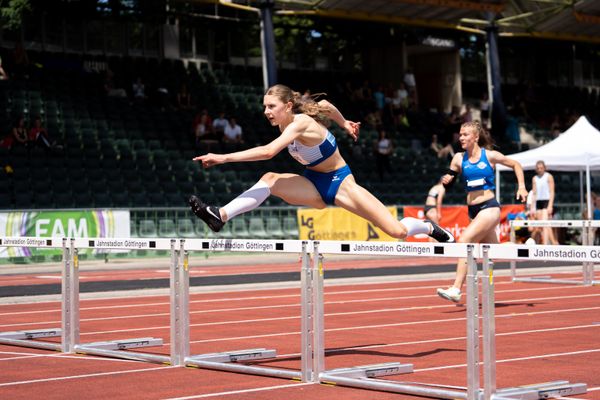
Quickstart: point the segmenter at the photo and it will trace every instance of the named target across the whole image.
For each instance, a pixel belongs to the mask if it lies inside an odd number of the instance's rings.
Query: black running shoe
[[[197,217],[203,220],[209,227],[212,231],[217,232],[221,230],[225,223],[221,220],[219,211],[219,207],[210,206],[204,203],[196,196],[192,194],[188,201],[191,209]]]
[[[432,232],[428,235],[439,242],[445,243],[443,242],[454,243],[455,239],[451,232],[443,228],[434,222],[430,220],[426,219],[425,222],[429,222],[433,227]]]

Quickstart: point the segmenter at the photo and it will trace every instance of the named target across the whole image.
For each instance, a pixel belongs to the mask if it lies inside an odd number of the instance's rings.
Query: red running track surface
[[[349,366],[398,361],[414,363],[415,372],[409,375],[385,377],[392,380],[466,386],[465,308],[443,301],[435,295],[435,287],[447,285],[447,281],[412,281],[380,283],[362,283],[358,280],[352,284],[325,286],[326,364],[327,369]],[[401,399],[409,396],[322,385],[306,384],[280,379],[79,355],[62,354],[48,351],[0,345],[0,399],[163,399],[186,398],[259,399]],[[588,383],[589,393],[576,396],[583,399],[600,399],[600,293],[597,286],[588,287],[550,284],[510,283],[507,278],[498,278],[496,285],[497,370],[498,386],[503,387],[559,380]],[[260,347],[277,348],[278,358],[262,364],[282,368],[300,369],[300,298],[298,289],[259,289],[253,290],[192,294],[190,303],[191,354]],[[169,305],[167,296],[135,296],[137,297],[81,300],[81,342],[86,342],[147,336],[162,337],[167,345],[142,351],[169,354]],[[0,331],[60,327],[60,304],[56,302],[0,305]]]

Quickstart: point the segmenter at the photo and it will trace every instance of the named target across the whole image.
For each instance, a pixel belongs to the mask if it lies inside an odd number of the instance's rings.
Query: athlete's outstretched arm
[[[517,200],[524,202],[526,202],[528,193],[526,189],[523,170],[521,164],[517,161],[513,159],[507,157],[503,154],[497,151],[489,151],[489,161],[493,163],[498,163],[510,168],[513,169],[518,182],[518,188],[516,196]]]
[[[348,133],[353,139],[355,142],[358,138],[358,135],[360,127],[360,122],[354,122],[346,119],[341,113],[333,104],[326,100],[322,100],[318,102],[320,107],[324,110],[326,116],[335,122],[339,126],[345,129]]]
[[[307,121],[300,119],[291,123],[278,137],[268,144],[233,153],[223,154],[218,154],[210,153],[193,158],[194,161],[201,161],[203,168],[208,168],[216,165],[233,162],[237,162],[258,161],[271,159],[287,146],[290,143],[303,133],[306,128]]]

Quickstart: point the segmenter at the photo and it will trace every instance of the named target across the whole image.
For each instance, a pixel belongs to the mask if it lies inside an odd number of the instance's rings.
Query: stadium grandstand
[[[284,153],[267,162],[232,164],[205,170],[191,158],[206,151],[218,152],[230,149],[226,143],[197,141],[194,130],[203,111],[214,120],[222,112],[236,120],[243,129],[243,148],[265,143],[278,135],[262,116],[262,94],[273,78],[300,91],[323,92],[351,119],[363,122],[358,143],[354,143],[340,130],[333,129],[358,181],[389,206],[422,205],[428,189],[448,166],[449,158],[430,148],[435,134],[441,146],[452,146],[452,135],[463,118],[481,119],[485,114],[484,96],[494,99],[491,126],[497,146],[506,155],[547,143],[571,126],[581,115],[600,128],[599,9],[590,1],[480,1],[314,1],[112,1],[29,1],[16,11],[20,19],[0,28],[0,52],[5,73],[0,81],[0,165],[0,211],[124,209],[131,213],[131,236],[190,237],[212,234],[188,211],[186,200],[191,193],[200,193],[210,202],[223,203],[254,183],[265,171],[300,172],[300,166]],[[219,235],[226,237],[256,236],[298,238],[295,209],[272,196],[262,208],[239,219]],[[556,172],[558,210],[563,218],[580,217],[579,175]],[[378,127],[385,127],[395,146],[384,181],[375,169],[374,143]],[[28,134],[38,115],[48,137],[21,143],[11,137],[21,118]],[[487,50],[494,34],[497,46],[500,97],[490,88]],[[502,180],[501,202],[512,203],[516,185],[511,178]],[[396,108],[395,95],[411,73],[416,85],[408,88],[408,97]],[[464,193],[455,187],[446,195],[445,204],[464,204]],[[265,46],[265,20],[271,24],[272,46]],[[506,110],[497,115],[495,107],[500,99]],[[593,190],[599,191],[599,178],[592,177]],[[272,57],[274,71],[268,71],[268,57]],[[386,99],[379,106],[374,92]]]

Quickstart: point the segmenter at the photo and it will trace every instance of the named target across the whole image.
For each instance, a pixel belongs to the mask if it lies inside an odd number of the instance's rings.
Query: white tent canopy
[[[535,169],[536,161],[543,160],[549,170],[558,171],[586,171],[586,182],[588,198],[588,213],[591,218],[590,179],[590,170],[600,170],[600,131],[593,127],[583,115],[577,122],[551,142],[537,148],[519,153],[506,156],[519,162],[525,170]],[[497,165],[497,196],[499,196],[499,172],[510,169],[502,165]]]

